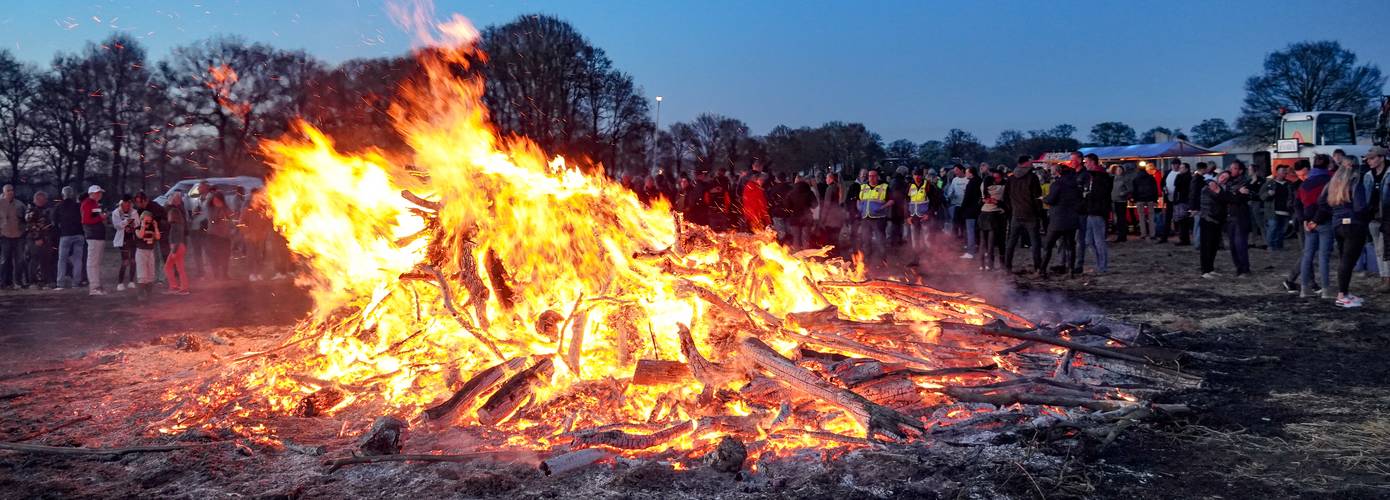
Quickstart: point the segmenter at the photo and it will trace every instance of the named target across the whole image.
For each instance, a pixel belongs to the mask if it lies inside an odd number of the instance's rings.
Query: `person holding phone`
[[[89,295],[97,296],[106,295],[101,286],[101,263],[105,248],[106,230],[105,226],[108,216],[102,209],[100,203],[104,190],[98,185],[91,185],[88,190],[88,197],[80,205],[82,227],[87,248],[86,273],[89,284]]]
[[[135,238],[134,245],[136,249],[135,254],[135,268],[136,280],[139,285],[139,293],[142,298],[148,298],[151,294],[156,275],[155,260],[155,251],[157,243],[163,237],[152,211],[146,210],[140,214],[140,221],[134,234]]]

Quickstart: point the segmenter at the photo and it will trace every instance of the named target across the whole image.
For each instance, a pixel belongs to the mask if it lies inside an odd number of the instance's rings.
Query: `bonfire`
[[[336,465],[400,455],[406,433],[462,433],[470,436],[470,449],[436,449],[403,457],[414,460],[524,450],[541,454],[547,471],[561,471],[623,456],[683,463],[719,456],[738,471],[745,458],[878,446],[884,442],[931,443],[970,429],[1041,426],[1060,421],[1111,422],[1181,409],[1147,402],[1159,389],[1193,386],[1199,379],[1114,348],[1133,339],[1113,327],[1081,321],[1042,325],[977,298],[904,281],[866,280],[862,265],[829,257],[828,248],[794,253],[769,233],[720,233],[682,221],[663,200],[645,206],[634,194],[600,173],[603,168],[549,155],[524,137],[503,137],[490,125],[475,64],[486,59],[474,46],[478,32],[458,17],[434,28],[429,46],[416,51],[422,73],[405,83],[389,112],[409,152],[340,151],[331,138],[307,123],[297,123],[294,134],[261,144],[272,173],[265,189],[275,224],[306,269],[300,283],[311,289],[316,308],[278,348],[233,359],[217,376],[167,393],[168,412],[154,429],[169,434],[224,428],[255,439],[277,440],[276,417],[335,418],[362,435],[362,448]]]

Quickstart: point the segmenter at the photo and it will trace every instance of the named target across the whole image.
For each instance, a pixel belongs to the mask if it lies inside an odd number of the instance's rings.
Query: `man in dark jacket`
[[[908,214],[909,169],[905,166],[899,166],[890,182],[889,197],[893,202],[893,209],[890,214],[889,234],[888,243],[894,247],[901,246],[904,242],[903,237]]]
[[[1151,240],[1158,240],[1155,226],[1154,213],[1160,194],[1157,181],[1152,170],[1153,166],[1147,166],[1142,168],[1134,178],[1131,192],[1136,205],[1139,219],[1140,237]]]
[[[1082,223],[1079,227],[1080,245],[1076,253],[1075,268],[1078,272],[1084,268],[1085,254],[1088,249],[1093,250],[1096,255],[1096,272],[1101,273],[1108,272],[1108,250],[1106,246],[1106,225],[1111,209],[1111,195],[1113,187],[1113,178],[1106,172],[1095,154],[1087,154],[1084,163],[1086,171],[1079,175],[1083,199],[1081,212],[1083,216]]]
[[[982,176],[988,172],[977,172],[974,168],[965,167],[966,179],[967,179],[961,205],[957,208],[956,218],[963,222],[966,242],[965,252],[961,255],[961,259],[973,259],[977,250],[978,220],[983,200],[982,191]]]
[[[1076,246],[1076,234],[1081,222],[1079,213],[1083,202],[1083,197],[1076,174],[1068,164],[1057,165],[1058,176],[1053,182],[1045,201],[1049,207],[1048,212],[1048,229],[1044,244],[1046,249],[1042,261],[1041,277],[1047,277],[1054,245],[1061,243],[1060,251],[1062,266],[1067,268],[1073,277],[1079,274],[1080,270],[1074,267]]]
[[[1199,162],[1192,176],[1187,193],[1188,197],[1187,212],[1191,216],[1193,232],[1192,238],[1199,239],[1201,226],[1198,214],[1201,213],[1203,190],[1207,189],[1209,180],[1215,179],[1211,174],[1213,166],[1205,162]]]
[[[1248,240],[1252,223],[1249,201],[1253,192],[1249,186],[1250,180],[1246,175],[1245,166],[1242,161],[1236,160],[1229,166],[1227,180],[1221,192],[1220,200],[1225,204],[1226,218],[1225,229],[1237,277],[1251,273],[1248,252]]]
[[[76,197],[74,188],[69,186],[62,189],[62,199],[54,208],[52,219],[59,235],[58,260],[56,275],[56,289],[79,286],[85,279],[84,253],[85,241],[80,204]]]
[[[1029,243],[1032,256],[1034,272],[1041,272],[1042,266],[1040,232],[1040,223],[1042,212],[1041,199],[1042,195],[1041,184],[1037,176],[1031,170],[1031,157],[1025,155],[1018,158],[1016,167],[1006,182],[1003,197],[1006,210],[1009,214],[1008,243],[1005,253],[1005,269],[1013,273],[1013,255],[1021,242],[1025,237]]]
[[[1279,251],[1285,249],[1283,244],[1286,229],[1289,225],[1291,214],[1290,199],[1291,193],[1289,180],[1290,176],[1289,167],[1282,165],[1277,167],[1273,176],[1263,184],[1259,192],[1260,198],[1265,204],[1266,223],[1265,228],[1266,245],[1272,251]]]

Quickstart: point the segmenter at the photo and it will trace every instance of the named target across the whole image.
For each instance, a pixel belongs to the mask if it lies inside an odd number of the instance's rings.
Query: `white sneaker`
[[[132,281],[127,283],[127,289],[133,290],[137,288],[136,283]]]
[[[105,292],[99,289],[93,289],[89,291],[89,295],[92,296],[101,296],[106,295]]]
[[[1205,279],[1214,279],[1220,276],[1217,273],[1213,272],[1207,272],[1209,273],[1202,274],[1201,277]]]
[[[259,281],[259,279],[258,275],[253,273],[248,275],[248,281],[253,282]]]
[[[116,288],[117,291],[125,291],[126,289],[126,285],[124,284],[119,284],[119,282]]]
[[[973,254],[966,252],[968,253],[963,253],[960,257],[960,259],[973,259],[975,256]]]

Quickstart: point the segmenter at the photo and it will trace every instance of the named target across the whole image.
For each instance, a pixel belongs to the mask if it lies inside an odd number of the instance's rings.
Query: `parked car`
[[[201,183],[206,182],[216,190],[222,192],[227,199],[229,207],[235,210],[241,209],[231,197],[239,186],[249,196],[252,190],[264,187],[264,181],[258,177],[244,176],[198,179],[186,179],[176,183],[165,193],[153,200],[163,206],[167,206],[168,201],[177,190],[186,193],[185,208],[192,216],[193,227],[200,227],[207,214],[202,208],[204,201],[204,193],[199,190]]]

